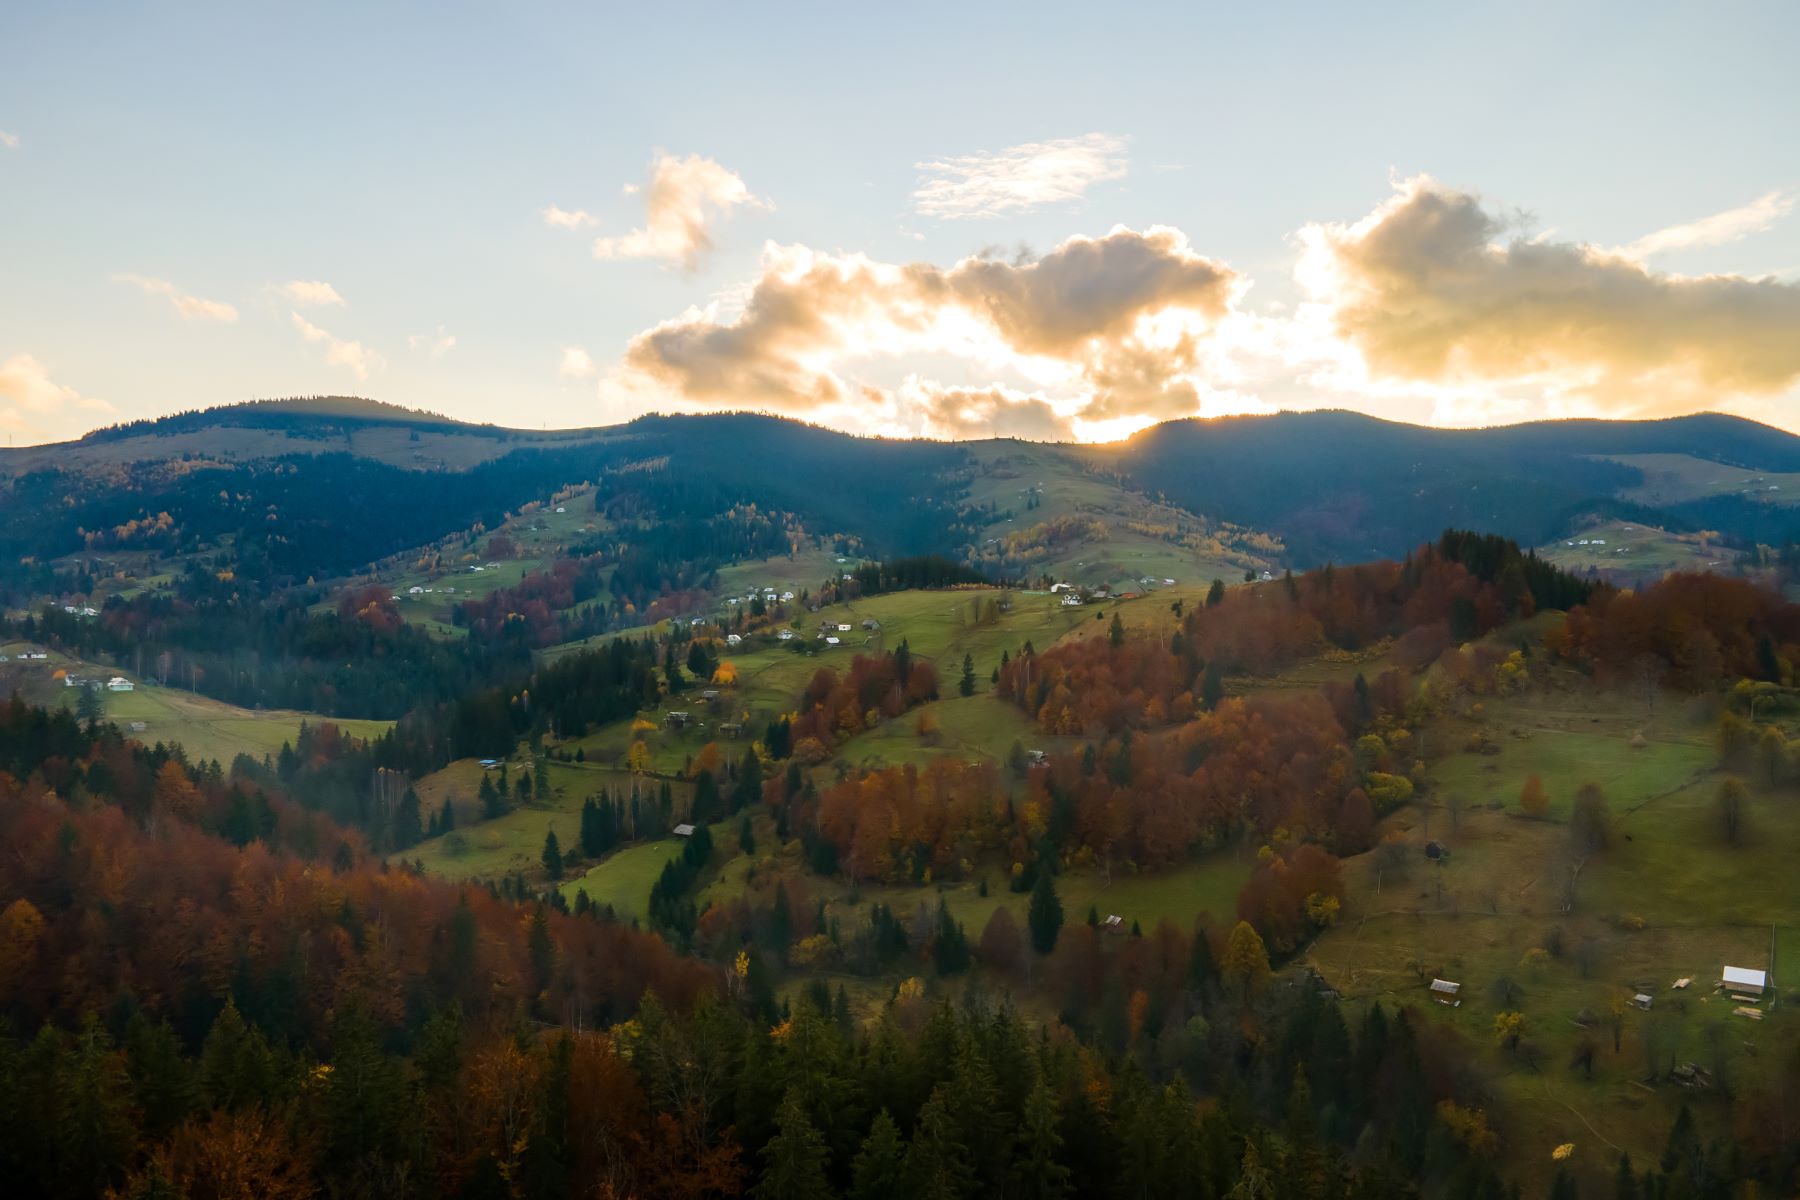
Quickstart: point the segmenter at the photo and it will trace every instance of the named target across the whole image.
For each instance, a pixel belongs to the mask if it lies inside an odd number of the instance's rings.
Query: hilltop
[[[1727,547],[1780,546],[1800,527],[1800,437],[1718,413],[1649,421],[1562,421],[1468,430],[1416,427],[1340,411],[1170,421],[1115,444],[1088,446],[992,439],[953,443],[862,438],[786,419],[748,414],[643,417],[625,424],[545,432],[471,423],[356,397],[314,397],[213,408],[99,430],[75,442],[0,452],[0,478],[16,500],[56,496],[58,520],[0,532],[0,552],[49,559],[88,548],[77,534],[167,512],[177,525],[217,525],[221,514],[206,514],[221,490],[246,497],[261,516],[273,501],[292,519],[309,509],[347,517],[391,502],[409,512],[408,532],[365,547],[355,538],[335,560],[298,563],[309,574],[332,574],[482,522],[568,486],[634,470],[708,482],[723,500],[807,513],[818,532],[844,535],[878,553],[946,552],[997,564],[1011,549],[1037,567],[1123,584],[1136,575],[1237,571],[1273,563],[1297,567],[1403,553],[1453,523],[1543,546],[1605,521],[1626,521],[1677,534],[1711,532]],[[949,510],[967,501],[970,519],[896,520],[895,506]],[[464,476],[447,504],[440,484],[419,478],[448,472]],[[1171,566],[1148,543],[1186,547]],[[1093,549],[1103,528],[1108,552]]]

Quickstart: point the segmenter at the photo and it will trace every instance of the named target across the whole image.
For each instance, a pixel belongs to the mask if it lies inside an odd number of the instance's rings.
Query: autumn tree
[[[1544,816],[1548,806],[1548,796],[1541,777],[1535,773],[1529,776],[1522,788],[1519,799],[1521,811],[1527,815],[1535,818]]]
[[[1226,981],[1237,984],[1246,1000],[1272,974],[1266,949],[1261,937],[1250,923],[1240,919],[1229,934],[1220,966],[1222,976]]]

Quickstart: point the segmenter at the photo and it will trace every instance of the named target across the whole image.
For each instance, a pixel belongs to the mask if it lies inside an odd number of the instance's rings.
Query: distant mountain
[[[1751,497],[1734,488],[1658,506],[1624,498],[1645,483],[1644,456],[1690,465],[1701,475],[1713,463],[1779,475],[1800,472],[1800,437],[1739,418],[1709,414],[1654,421],[1557,421],[1484,429],[1455,430],[1410,426],[1341,410],[1298,414],[1177,421],[1153,427],[1125,442],[1077,450],[1094,464],[1116,472],[1123,481],[1196,512],[1280,534],[1297,566],[1401,554],[1448,525],[1499,533],[1527,545],[1546,543],[1583,518],[1618,517],[1679,529],[1706,527],[1738,539],[1777,542],[1800,532],[1800,487]]]
[[[794,515],[810,532],[844,537],[873,554],[970,553],[1038,517],[1008,509],[1024,482],[999,486],[983,472],[1021,470],[1005,441],[964,445],[856,437],[790,420],[750,414],[646,417],[617,426],[547,432],[475,424],[353,397],[319,397],[216,408],[100,430],[76,442],[0,452],[0,561],[46,561],[142,539],[164,556],[225,544],[297,579],[355,572],[379,559],[475,526],[495,527],[503,513],[577,483],[595,483],[602,511],[637,522],[699,519],[743,504]],[[1104,491],[1088,499],[1068,488],[1069,513],[1142,511],[1144,497],[1165,505],[1162,526],[1193,516],[1274,536],[1293,566],[1400,555],[1451,525],[1497,533],[1536,546],[1597,520],[1623,520],[1675,530],[1714,529],[1728,541],[1781,543],[1800,532],[1800,437],[1714,413],[1655,422],[1563,421],[1476,430],[1420,428],[1341,411],[1167,422],[1111,446],[1031,446],[1038,459],[1059,458]]]

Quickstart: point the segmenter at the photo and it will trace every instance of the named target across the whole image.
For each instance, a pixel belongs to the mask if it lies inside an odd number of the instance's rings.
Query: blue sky
[[[1580,413],[1641,416],[1716,407],[1800,427],[1800,87],[1792,66],[1800,9],[1791,4],[1445,5],[932,6],[185,4],[9,5],[0,33],[0,430],[19,443],[70,437],[101,423],[262,396],[347,392],[499,423],[551,427],[616,421],[648,409],[746,407],[785,412],[860,432],[1104,437],[1173,415],[1343,405],[1401,419],[1463,424]]]

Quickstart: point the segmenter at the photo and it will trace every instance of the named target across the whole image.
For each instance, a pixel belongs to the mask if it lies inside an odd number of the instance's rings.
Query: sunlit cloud
[[[559,371],[560,377],[574,379],[592,379],[597,373],[597,366],[589,352],[584,347],[572,346],[562,349]]]
[[[1421,177],[1401,182],[1395,195],[1357,223],[1308,225],[1299,235],[1302,251],[1297,278],[1334,336],[1356,351],[1367,371],[1365,386],[1394,383],[1466,390],[1455,403],[1466,409],[1486,390],[1498,393],[1492,403],[1501,414],[1517,410],[1508,398],[1539,396],[1538,415],[1662,415],[1715,406],[1721,398],[1771,396],[1800,381],[1800,286],[1733,275],[1686,277],[1655,272],[1628,256],[1578,243],[1523,238],[1475,196]]]
[[[323,345],[326,350],[325,360],[328,365],[347,367],[358,380],[367,380],[371,371],[383,369],[387,364],[381,355],[365,347],[359,342],[342,339],[328,331],[308,322],[298,311],[291,312],[292,324],[306,342]]]
[[[21,140],[17,135],[4,130],[0,130],[0,148],[15,150],[21,146]]]
[[[1693,221],[1659,230],[1639,239],[1623,249],[1622,254],[1635,259],[1644,259],[1662,252],[1730,243],[1766,230],[1793,211],[1800,193],[1777,191],[1767,193],[1748,204]]]
[[[76,389],[53,381],[46,366],[30,354],[18,353],[0,362],[0,429],[14,437],[22,437],[28,442],[72,436],[89,421],[74,419],[78,413],[115,413],[114,407],[105,401],[81,395]]]
[[[431,360],[440,359],[457,345],[457,338],[447,333],[443,325],[439,325],[435,333],[409,335],[407,341],[410,349],[426,353]]]
[[[913,207],[921,214],[942,219],[974,219],[1004,216],[1044,206],[1077,202],[1094,185],[1123,177],[1127,169],[1126,139],[1103,133],[1092,133],[1079,137],[1021,144],[993,153],[979,153],[917,163],[916,168],[925,172],[912,195]]]
[[[681,158],[660,154],[654,161],[645,201],[645,225],[620,236],[602,236],[593,243],[593,255],[601,259],[655,259],[692,271],[713,245],[711,225],[737,207],[770,208],[769,202],[752,194],[740,176],[711,159],[696,155]]]
[[[293,280],[280,285],[277,290],[292,303],[307,306],[345,306],[345,301],[330,283],[323,281]]]
[[[726,316],[716,302],[660,325],[631,341],[624,366],[679,400],[701,405],[754,406],[816,417],[827,411],[868,410],[871,397],[892,395],[860,372],[861,366],[939,356],[962,362],[987,378],[974,385],[914,383],[907,403],[887,414],[910,431],[942,436],[950,427],[981,426],[1031,437],[1129,413],[1177,416],[1195,412],[1199,393],[1184,375],[1196,365],[1199,344],[1231,308],[1245,283],[1229,268],[1195,253],[1179,230],[1157,226],[1140,233],[1120,226],[1101,238],[1072,237],[1034,261],[968,258],[947,269],[926,263],[891,264],[862,255],[833,255],[795,246],[766,246],[762,271],[736,315]]]
[[[595,218],[586,210],[566,210],[552,204],[541,210],[541,217],[547,225],[570,229],[577,229],[595,223]]]
[[[129,273],[121,273],[114,276],[114,281],[136,287],[147,294],[166,298],[185,319],[235,323],[239,317],[237,309],[228,303],[208,299],[180,291],[172,282]]]

